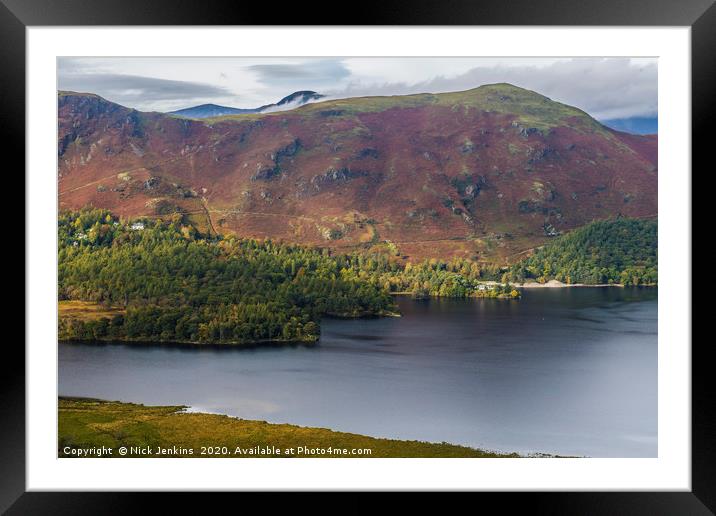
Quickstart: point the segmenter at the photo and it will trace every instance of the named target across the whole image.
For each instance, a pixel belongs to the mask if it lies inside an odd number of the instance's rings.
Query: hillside
[[[59,93],[59,181],[60,209],[75,209],[91,204],[122,216],[168,216],[178,211],[204,231],[330,247],[344,252],[360,250],[384,251],[414,261],[429,257],[458,258],[496,262],[514,261],[523,251],[539,246],[561,233],[595,220],[618,216],[643,217],[657,214],[657,136],[636,136],[608,129],[580,110],[553,101],[536,93],[506,84],[496,84],[456,93],[342,99],[311,103],[290,111],[190,120],[157,113],[143,113],[114,104],[92,94]]]
[[[594,222],[577,229],[552,241],[525,260],[513,266],[505,276],[506,281],[521,282],[532,279],[542,282],[554,279],[565,283],[641,285],[645,284],[652,285],[658,282],[658,220],[620,219]]]

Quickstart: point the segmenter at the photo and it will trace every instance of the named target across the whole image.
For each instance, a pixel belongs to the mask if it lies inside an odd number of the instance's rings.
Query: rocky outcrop
[[[301,142],[297,139],[294,140],[270,154],[271,166],[262,166],[259,164],[258,171],[251,176],[252,181],[262,180],[263,181],[268,181],[276,178],[280,176],[282,172],[281,167],[282,162],[285,158],[289,158],[295,156],[301,148]]]
[[[322,174],[313,176],[310,181],[316,191],[320,191],[325,187],[344,183],[356,178],[367,176],[367,172],[360,170],[355,170],[348,167],[337,168],[331,168]]]

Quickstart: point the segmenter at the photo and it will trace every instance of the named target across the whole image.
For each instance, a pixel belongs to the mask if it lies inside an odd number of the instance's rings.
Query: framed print
[[[629,10],[602,2],[571,7],[529,3],[508,9],[468,2],[363,11],[350,25],[277,18],[260,7],[216,5],[211,15],[163,2],[114,5],[4,1],[2,39],[9,56],[3,69],[3,114],[9,128],[7,151],[26,158],[26,348],[11,360],[26,365],[7,376],[3,508],[16,515],[111,502],[120,513],[139,502],[125,491],[543,491],[524,495],[524,503],[552,512],[708,514],[713,510],[713,413],[704,344],[691,339],[691,169],[704,152],[712,106],[714,9],[708,1]]]

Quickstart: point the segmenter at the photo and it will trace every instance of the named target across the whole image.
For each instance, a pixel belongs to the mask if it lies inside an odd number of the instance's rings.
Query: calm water
[[[576,288],[529,290],[520,301],[494,300],[399,300],[403,318],[324,321],[318,347],[268,348],[249,350],[63,344],[59,346],[59,395],[95,397],[152,404],[185,404],[202,411],[224,413],[245,418],[329,428],[375,436],[457,443],[497,450],[611,457],[657,456],[657,293],[655,289]]]

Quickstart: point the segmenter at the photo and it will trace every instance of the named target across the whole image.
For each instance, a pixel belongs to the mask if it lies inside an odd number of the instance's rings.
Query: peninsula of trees
[[[320,334],[320,319],[325,316],[354,317],[396,315],[391,292],[409,289],[417,295],[472,296],[516,296],[518,291],[497,285],[486,289],[472,274],[464,275],[454,267],[428,263],[414,267],[401,266],[381,256],[344,255],[332,256],[328,250],[230,237],[209,237],[201,235],[178,215],[166,221],[146,219],[122,222],[106,210],[86,208],[79,211],[62,213],[59,218],[59,337],[64,340],[119,340],[207,344],[241,344],[263,342],[314,342]]]

